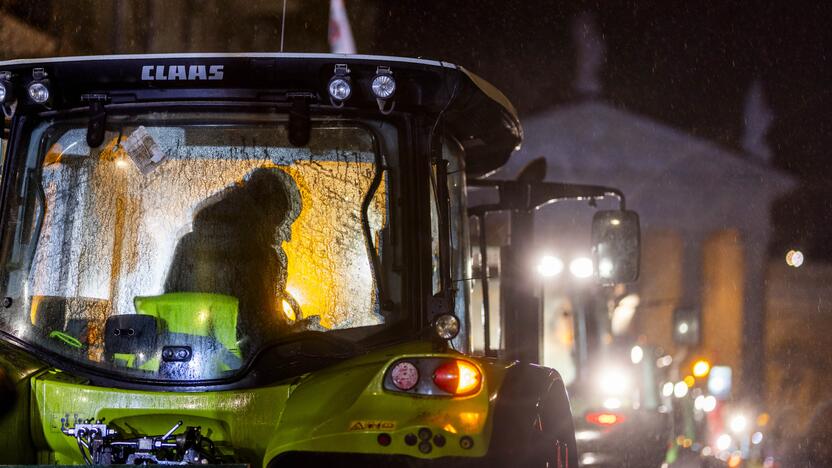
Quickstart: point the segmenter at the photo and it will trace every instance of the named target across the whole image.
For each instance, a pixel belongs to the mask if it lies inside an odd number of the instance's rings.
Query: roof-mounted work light
[[[371,88],[373,93],[376,98],[380,111],[384,114],[389,114],[393,109],[395,104],[393,101],[388,108],[387,104],[394,97],[397,87],[396,82],[389,67],[383,66],[379,66],[371,83]]]
[[[49,82],[46,78],[47,75],[42,68],[37,68],[33,70],[33,81],[28,84],[27,91],[29,98],[34,102],[40,104],[44,104],[48,102],[50,98]]]
[[[328,86],[328,92],[333,106],[338,107],[342,107],[344,102],[352,95],[351,82],[349,75],[350,71],[346,64],[335,64],[334,75],[329,81]]]
[[[14,100],[13,87],[11,80],[11,72],[0,72],[0,104],[5,104]]]

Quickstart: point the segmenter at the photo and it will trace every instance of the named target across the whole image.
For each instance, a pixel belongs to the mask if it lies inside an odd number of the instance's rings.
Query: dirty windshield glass
[[[136,119],[109,131],[99,149],[86,146],[86,125],[58,121],[42,123],[32,131],[17,204],[10,209],[17,221],[8,227],[15,240],[6,257],[7,296],[13,298],[12,311],[0,317],[0,327],[22,339],[76,359],[139,376],[167,379],[214,379],[238,369],[267,342],[292,333],[383,325],[360,207],[367,199],[368,232],[377,233],[386,225],[386,183],[371,191],[373,180],[380,177],[372,133],[356,126],[321,124],[313,127],[309,147],[290,146],[284,125],[259,121],[208,126],[181,115],[174,125],[172,116],[160,114]]]

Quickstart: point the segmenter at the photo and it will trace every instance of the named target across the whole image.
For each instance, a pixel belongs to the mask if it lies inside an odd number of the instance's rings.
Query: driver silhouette
[[[285,321],[281,306],[284,299],[294,306],[294,301],[285,291],[287,272],[287,258],[281,243],[290,240],[291,226],[301,211],[301,195],[292,176],[277,168],[258,168],[249,174],[243,183],[229,188],[206,200],[194,217],[193,230],[179,240],[164,286],[165,292],[198,292],[222,294],[236,297],[239,302],[239,309],[248,330],[256,330],[260,327],[271,327]]]

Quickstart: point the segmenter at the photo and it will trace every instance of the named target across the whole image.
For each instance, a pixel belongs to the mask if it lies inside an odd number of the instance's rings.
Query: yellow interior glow
[[[443,430],[455,434],[458,432],[454,426],[450,423],[448,423],[443,426]]]
[[[283,300],[282,303],[282,309],[284,313],[284,314],[288,320],[292,321],[296,320],[295,314],[290,304],[285,300]]]
[[[457,364],[459,372],[459,376],[456,394],[466,394],[474,391],[479,387],[481,380],[481,375],[479,370],[472,364],[468,362],[459,360]]]
[[[316,161],[314,163],[298,162],[291,166],[281,168],[290,174],[297,183],[302,199],[302,211],[291,227],[291,240],[282,244],[288,259],[287,290],[301,306],[304,317],[319,315],[325,328],[337,328],[357,316],[365,320],[373,317],[368,312],[373,306],[375,288],[360,222],[360,206],[374,176],[375,168],[371,163]],[[372,231],[376,232],[383,227],[385,216],[385,199],[386,187],[382,182],[368,211]],[[373,325],[377,323],[361,323],[350,326]],[[361,313],[355,314],[357,308]]]

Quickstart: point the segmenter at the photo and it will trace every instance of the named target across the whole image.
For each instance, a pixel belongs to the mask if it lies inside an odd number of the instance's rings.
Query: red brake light
[[[453,360],[444,363],[435,369],[433,376],[433,382],[443,391],[456,395],[462,395],[474,393],[481,387],[482,376],[478,368],[469,362],[461,360]]]
[[[594,412],[586,414],[586,420],[590,423],[605,427],[609,427],[623,422],[626,418],[621,414],[609,412]]]

